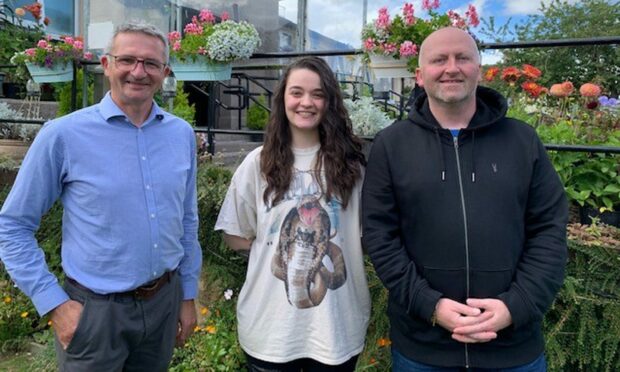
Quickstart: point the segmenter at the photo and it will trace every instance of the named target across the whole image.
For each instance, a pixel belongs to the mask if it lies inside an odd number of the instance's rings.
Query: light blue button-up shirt
[[[43,315],[69,299],[54,275],[50,273],[34,235],[42,216],[59,197],[64,207],[62,226],[62,267],[67,275],[97,293],[104,294],[131,290],[162,275],[166,271],[179,269],[184,299],[195,299],[202,255],[197,238],[198,223],[196,191],[196,148],[194,132],[186,122],[162,110],[154,103],[150,115],[141,127],[134,126],[119,107],[115,104],[108,93],[100,103],[46,123],[36,137],[23,162],[12,189],[0,212],[0,256],[7,270],[20,289],[31,298],[38,312]]]

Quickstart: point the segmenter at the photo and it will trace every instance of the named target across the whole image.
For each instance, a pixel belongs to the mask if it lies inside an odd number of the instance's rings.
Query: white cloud
[[[503,13],[506,15],[519,15],[540,14],[541,3],[549,4],[551,0],[530,1],[516,0],[509,0],[504,2],[504,9]],[[574,4],[580,0],[568,0],[568,4]]]

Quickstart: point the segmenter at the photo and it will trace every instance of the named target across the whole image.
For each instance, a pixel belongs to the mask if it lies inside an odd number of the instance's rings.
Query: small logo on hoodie
[[[498,172],[498,168],[496,163],[491,163],[491,166],[494,173],[497,173]]]

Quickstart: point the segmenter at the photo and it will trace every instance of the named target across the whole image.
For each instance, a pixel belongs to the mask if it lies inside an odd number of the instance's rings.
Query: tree
[[[482,34],[496,41],[502,41],[508,35],[519,41],[565,39],[610,36],[618,37],[620,33],[620,3],[616,0],[609,1],[601,0],[580,0],[572,4],[564,0],[553,0],[547,4],[541,3],[541,15],[529,15],[525,21],[510,28],[508,23],[496,29],[492,16],[489,20],[483,20]],[[577,86],[587,82],[594,82],[604,87],[604,93],[616,96],[620,93],[620,50],[617,45],[590,45],[586,46],[514,49],[504,50],[504,65],[520,65],[524,63],[534,65],[544,72],[539,82],[545,86],[569,80]]]

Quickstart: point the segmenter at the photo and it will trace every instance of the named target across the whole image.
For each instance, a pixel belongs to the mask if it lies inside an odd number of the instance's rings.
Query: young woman
[[[215,228],[224,231],[225,242],[234,250],[249,253],[249,259],[246,281],[240,293],[237,308],[239,341],[246,354],[249,371],[353,371],[359,354],[363,349],[370,308],[360,237],[359,202],[364,161],[361,141],[355,136],[334,74],[321,58],[305,57],[288,66],[274,96],[273,109],[267,129],[264,146],[250,153],[235,172]]]

